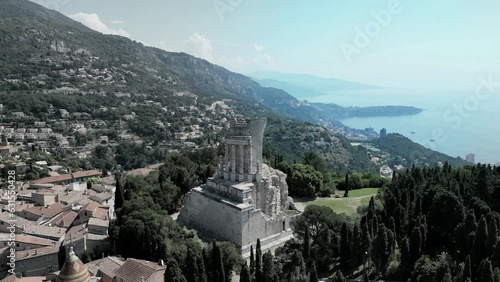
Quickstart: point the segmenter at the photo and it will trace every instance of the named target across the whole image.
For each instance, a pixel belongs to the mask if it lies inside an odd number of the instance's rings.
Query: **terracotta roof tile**
[[[116,277],[120,277],[125,282],[141,282],[142,278],[146,281],[150,279],[152,275],[159,271],[165,272],[166,266],[161,266],[157,263],[137,259],[129,258],[116,272]]]

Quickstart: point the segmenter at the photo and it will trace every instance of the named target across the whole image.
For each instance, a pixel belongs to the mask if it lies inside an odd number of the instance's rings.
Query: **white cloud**
[[[260,52],[264,51],[264,46],[262,45],[260,45],[256,43],[253,44],[254,49],[258,52]]]
[[[90,28],[99,32],[106,34],[121,35],[121,36],[130,37],[130,34],[124,30],[120,28],[118,29],[113,29],[109,27],[101,21],[98,15],[94,13],[90,14],[80,12],[76,14],[68,16],[74,20],[78,21]]]
[[[273,67],[275,62],[274,57],[268,53],[264,53],[259,55],[254,59],[254,62],[259,65],[263,65],[267,67]]]
[[[190,53],[195,56],[205,59],[212,62],[214,61],[213,56],[213,46],[210,40],[203,35],[197,32],[194,32],[188,39],[185,43],[188,44],[188,53]]]
[[[118,20],[114,20],[110,22],[113,24],[124,24],[124,21]]]

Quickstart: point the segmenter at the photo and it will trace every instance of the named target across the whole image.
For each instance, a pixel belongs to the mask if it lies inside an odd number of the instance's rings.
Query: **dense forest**
[[[286,280],[288,274],[284,271],[280,275],[284,281],[304,281],[317,271],[321,273],[332,274],[333,281],[345,281],[345,277],[354,278],[364,277],[400,281],[500,281],[500,249],[498,228],[500,224],[500,168],[481,165],[460,169],[453,169],[447,164],[442,168],[422,168],[414,167],[396,175],[391,184],[382,190],[376,199],[372,199],[369,206],[355,219],[336,214],[330,209],[317,206],[308,206],[303,214],[294,221],[294,230],[297,236],[297,241],[288,243],[282,250],[277,252],[276,262],[285,261],[301,256],[294,268],[303,270],[300,274],[305,278]]]
[[[323,185],[331,185],[331,189],[348,187],[357,188],[376,183],[382,187],[378,195],[370,200],[369,206],[358,209],[359,215],[338,214],[328,207],[309,205],[292,223],[296,239],[288,242],[274,253],[262,253],[258,245],[253,249],[249,264],[244,263],[233,245],[227,242],[205,243],[193,232],[179,226],[168,215],[179,210],[183,196],[190,188],[205,182],[213,172],[219,152],[214,148],[201,151],[187,151],[167,156],[168,160],[159,170],[146,177],[118,176],[116,198],[117,219],[110,225],[110,234],[114,243],[115,252],[126,257],[135,257],[152,260],[164,259],[171,268],[169,275],[179,278],[171,281],[228,281],[232,273],[239,273],[242,281],[318,281],[318,277],[329,277],[336,281],[344,281],[348,278],[383,279],[397,281],[500,281],[500,246],[499,242],[500,210],[500,168],[480,165],[456,169],[447,164],[442,167],[426,168],[414,167],[400,171],[391,182],[380,180],[369,174],[353,173],[344,178],[344,173],[331,173],[319,156],[309,151],[300,162],[288,163],[279,154],[266,162],[289,173],[290,193],[295,196],[299,193],[310,193],[314,196],[322,193]],[[130,242],[141,242],[135,249],[129,248]]]

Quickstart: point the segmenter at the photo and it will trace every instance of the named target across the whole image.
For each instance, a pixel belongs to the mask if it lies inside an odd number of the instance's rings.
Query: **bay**
[[[424,109],[422,113],[416,115],[351,118],[341,119],[340,121],[349,127],[361,129],[371,127],[378,131],[383,128],[387,129],[388,133],[394,132],[399,133],[428,148],[445,153],[451,156],[464,158],[467,153],[474,153],[476,162],[496,164],[500,161],[500,130],[498,121],[500,110],[500,92],[478,95],[473,91],[466,91],[456,92],[384,89],[358,91],[338,91],[308,98],[311,102],[334,103],[343,106],[380,106],[391,105],[412,106]]]

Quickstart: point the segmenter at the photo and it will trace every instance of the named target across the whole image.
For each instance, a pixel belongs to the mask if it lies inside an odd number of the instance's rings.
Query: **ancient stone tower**
[[[240,250],[244,257],[249,256],[250,245],[255,243],[259,237],[263,250],[271,249],[285,242],[293,236],[290,227],[290,220],[285,212],[288,208],[288,187],[286,183],[286,175],[280,171],[273,169],[262,163],[262,148],[263,136],[266,125],[266,119],[233,120],[230,125],[230,130],[224,141],[225,153],[221,160],[214,176],[208,179],[207,184],[192,189],[186,196],[184,205],[178,218],[180,224],[196,229],[201,237],[210,240],[221,240],[233,242]]]

